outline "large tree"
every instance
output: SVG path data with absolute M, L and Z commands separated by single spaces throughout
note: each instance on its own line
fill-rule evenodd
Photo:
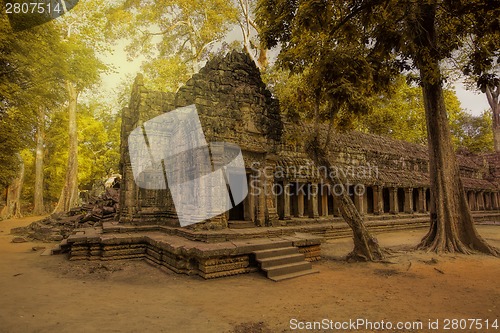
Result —
M 239 11 L 238 24 L 241 30 L 243 38 L 243 46 L 245 50 L 253 60 L 261 71 L 265 71 L 268 65 L 267 53 L 267 49 L 264 44 L 258 40 L 258 36 L 260 29 L 254 18 L 254 14 L 256 1 L 252 0 L 236 0 Z
M 488 75 L 486 80 L 481 80 L 478 82 L 481 89 L 486 95 L 489 104 L 491 108 L 492 122 L 492 126 L 494 143 L 494 147 L 496 152 L 500 152 L 500 78 L 492 75 Z
M 60 102 L 60 90 L 59 70 L 61 53 L 59 51 L 60 39 L 54 25 L 50 23 L 21 31 L 14 31 L 10 28 L 7 18 L 4 14 L 0 14 L 0 130 L 0 170 L 3 177 L 0 177 L 0 187 L 8 186 L 9 191 L 22 186 L 21 170 L 17 167 L 25 168 L 19 153 L 22 149 L 32 146 L 34 132 L 37 138 L 37 159 L 35 195 L 34 205 L 36 213 L 41 213 L 43 209 L 42 185 L 43 181 L 42 173 L 43 141 L 43 116 L 39 116 L 41 111 Z M 19 215 L 20 202 L 13 202 L 20 199 L 20 191 L 16 191 L 16 195 L 9 195 L 10 207 L 17 207 L 16 210 L 4 211 L 4 216 Z M 27 16 L 24 20 L 29 25 L 31 17 Z M 8 179 L 14 179 L 10 185 Z
M 299 6 L 296 1 L 268 2 L 260 1 L 257 11 L 257 20 L 262 30 L 261 38 L 267 47 L 276 46 L 280 41 L 281 49 L 278 60 L 280 66 L 290 71 L 291 75 L 283 89 L 292 97 L 287 113 L 299 121 L 304 118 L 313 119 L 315 124 L 308 139 L 310 147 L 307 151 L 315 162 L 331 169 L 328 147 L 330 143 L 330 133 L 336 119 L 345 117 L 350 112 L 357 114 L 365 114 L 371 110 L 370 98 L 375 94 L 388 93 L 391 87 L 391 79 L 396 73 L 396 68 L 371 50 L 357 35 L 361 29 L 353 25 L 352 34 L 333 41 L 330 35 L 320 27 L 327 27 L 341 12 L 335 7 L 324 5 L 329 8 L 322 8 L 320 3 L 312 1 Z M 367 230 L 346 189 L 339 197 L 341 215 L 353 230 L 354 248 L 348 258 L 366 260 L 378 260 L 383 258 L 383 253 L 376 240 Z M 338 174 L 329 172 L 329 182 L 341 186 L 348 183 L 345 179 L 340 179 Z M 322 120 L 329 120 L 330 124 L 326 138 L 320 135 L 319 125 Z M 309 114 L 304 115 L 301 109 L 309 110 Z M 376 68 L 371 63 L 379 64 Z
M 65 180 L 59 199 L 53 212 L 65 212 L 78 205 L 78 139 L 77 112 L 78 98 L 82 92 L 98 82 L 100 73 L 108 69 L 105 65 L 97 56 L 96 51 L 103 51 L 107 49 L 104 45 L 104 37 L 100 30 L 104 28 L 106 21 L 102 13 L 107 9 L 105 2 L 89 1 L 80 4 L 64 15 L 59 25 L 63 41 L 61 46 L 64 50 L 65 57 L 61 63 L 61 72 L 63 76 L 67 95 L 68 129 L 69 137 L 68 156 Z
M 308 66 L 323 79 L 323 87 L 340 85 L 344 82 L 357 82 L 366 78 L 365 86 L 384 84 L 394 74 L 391 69 L 416 71 L 422 88 L 427 127 L 429 152 L 432 201 L 431 206 L 431 227 L 419 247 L 430 251 L 470 253 L 476 251 L 497 255 L 498 251 L 487 244 L 477 233 L 466 199 L 455 154 L 453 149 L 444 98 L 443 83 L 445 79 L 441 72 L 440 63 L 462 46 L 465 37 L 477 40 L 488 40 L 480 51 L 472 52 L 470 65 L 476 73 L 487 71 L 493 60 L 499 53 L 500 34 L 499 23 L 500 10 L 498 2 L 440 0 L 418 1 L 364 0 L 331 2 L 327 1 L 307 0 L 300 1 L 288 0 L 273 1 L 261 0 L 259 4 L 258 15 L 262 32 L 261 36 L 268 46 L 281 45 L 280 58 L 283 63 L 297 72 Z M 350 51 L 351 57 L 338 61 L 338 55 L 346 53 L 346 46 L 357 45 Z M 350 100 L 354 95 L 336 96 L 342 100 Z M 342 71 L 342 76 L 329 74 Z M 363 95 L 355 95 L 361 100 Z

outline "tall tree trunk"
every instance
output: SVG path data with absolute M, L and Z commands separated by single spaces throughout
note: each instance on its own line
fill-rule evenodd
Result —
M 258 56 L 256 59 L 256 54 L 252 51 L 253 47 L 251 40 L 251 30 L 253 29 L 258 36 L 259 32 L 259 28 L 256 23 L 251 17 L 252 13 L 251 4 L 252 1 L 248 0 L 238 0 L 243 18 L 239 22 L 240 27 L 242 32 L 244 48 L 246 52 L 251 58 L 262 72 L 265 71 L 268 65 L 267 49 L 262 42 L 259 42 L 258 51 Z
M 259 46 L 259 56 L 257 62 L 258 66 L 261 71 L 265 71 L 269 63 L 267 55 L 267 48 L 263 46 L 263 43 L 260 43 Z
M 35 162 L 35 174 L 34 197 L 34 207 L 33 214 L 37 215 L 41 215 L 45 213 L 45 209 L 44 205 L 43 194 L 44 179 L 43 170 L 44 148 L 45 124 L 45 111 L 43 106 L 38 106 L 37 123 L 36 143 Z
M 0 213 L 0 219 L 17 218 L 22 217 L 21 210 L 21 206 L 20 199 L 24 177 L 24 162 L 19 154 L 18 156 L 20 163 L 20 167 L 17 176 L 7 188 L 6 204 Z
M 318 166 L 324 166 L 328 172 L 326 178 L 329 184 L 332 188 L 341 189 L 341 194 L 337 196 L 339 200 L 339 209 L 343 218 L 352 230 L 353 234 L 354 249 L 347 257 L 348 260 L 363 261 L 379 261 L 384 259 L 384 254 L 378 243 L 377 239 L 367 230 L 361 215 L 355 206 L 350 196 L 346 187 L 347 181 L 341 178 L 341 173 L 333 171 L 336 170 L 329 161 L 326 149 L 327 145 L 321 145 L 317 137 L 311 142 L 308 152 Z M 337 189 L 333 195 L 337 195 Z
M 71 82 L 67 81 L 66 86 L 69 98 L 68 112 L 69 114 L 69 146 L 68 163 L 66 172 L 65 181 L 58 203 L 53 213 L 62 212 L 66 212 L 78 205 L 78 181 L 77 177 L 78 169 L 78 147 L 76 111 L 77 111 L 77 103 L 78 93 L 75 86 Z
M 435 16 L 435 5 L 431 4 L 419 5 L 420 16 L 415 27 L 415 41 L 420 53 L 415 60 L 420 72 L 427 126 L 430 171 L 431 197 L 432 202 L 430 211 L 431 223 L 429 232 L 422 240 L 418 247 L 429 251 L 440 252 L 458 252 L 467 254 L 478 251 L 494 255 L 498 254 L 497 250 L 489 246 L 477 233 L 467 201 L 460 176 L 460 172 L 455 153 L 453 149 L 445 105 L 438 57 L 433 55 L 436 49 Z
M 492 110 L 492 126 L 494 142 L 494 148 L 496 152 L 500 152 L 500 81 L 495 86 L 491 85 L 486 85 L 485 91 L 487 98 L 489 104 Z

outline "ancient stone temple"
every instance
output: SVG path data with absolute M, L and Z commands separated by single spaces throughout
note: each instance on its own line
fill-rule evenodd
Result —
M 196 74 L 175 94 L 148 91 L 144 86 L 141 76 L 137 77 L 133 88 L 130 106 L 123 111 L 122 134 L 122 169 L 123 179 L 120 221 L 141 224 L 157 223 L 163 225 L 178 226 L 175 217 L 175 209 L 168 191 L 155 191 L 140 189 L 133 179 L 127 143 L 128 134 L 145 121 L 176 108 L 195 104 L 208 142 L 226 142 L 238 144 L 242 151 L 250 183 L 251 173 L 260 174 L 267 166 L 275 163 L 272 157 L 280 148 L 283 126 L 280 116 L 278 104 L 261 80 L 259 71 L 248 57 L 239 53 L 232 53 L 224 58 L 215 58 Z M 273 198 L 249 195 L 242 205 L 228 214 L 219 216 L 197 227 L 208 229 L 219 229 L 227 227 L 230 219 L 254 221 L 257 226 L 269 225 L 278 218 Z M 220 158 L 225 152 L 224 144 L 212 148 L 212 155 Z M 265 182 L 269 186 L 273 182 Z
M 194 75 L 176 94 L 153 92 L 146 89 L 140 76 L 136 79 L 129 108 L 124 109 L 122 135 L 123 180 L 120 222 L 136 224 L 158 224 L 176 226 L 175 209 L 167 192 L 145 190 L 138 188 L 133 179 L 127 152 L 127 137 L 131 130 L 143 122 L 169 110 L 195 103 L 208 141 L 222 141 L 237 143 L 243 151 L 250 193 L 242 204 L 206 223 L 195 226 L 200 229 L 221 229 L 230 226 L 283 226 L 294 223 L 294 219 L 313 219 L 338 215 L 335 187 L 328 187 L 321 169 L 309 158 L 300 136 L 304 129 L 281 120 L 278 104 L 261 80 L 259 71 L 248 57 L 240 53 L 232 52 L 225 57 L 212 59 L 199 73 Z M 361 213 L 371 215 L 424 213 L 428 211 L 430 200 L 427 147 L 394 140 L 384 137 L 356 132 L 332 135 L 329 153 L 332 163 L 347 179 L 351 185 L 348 190 Z M 500 208 L 499 190 L 496 155 L 458 156 L 464 184 L 472 210 L 491 210 Z M 225 147 L 220 147 L 221 155 Z
M 427 147 L 358 132 L 332 134 L 327 154 L 333 169 L 327 170 L 310 160 L 303 134 L 314 129 L 284 121 L 280 115 L 279 103 L 266 88 L 254 63 L 245 54 L 233 52 L 223 57 L 215 57 L 175 93 L 149 91 L 139 75 L 134 82 L 129 106 L 123 110 L 121 142 L 121 166 L 120 211 L 115 222 L 105 222 L 102 228 L 82 229 L 67 239 L 71 259 L 98 259 L 102 260 L 140 258 L 180 273 L 197 274 L 206 279 L 249 272 L 261 269 L 267 272 L 268 277 L 277 280 L 314 272 L 310 262 L 320 259 L 321 237 L 333 237 L 350 234 L 350 230 L 338 215 L 337 187 L 326 182 L 325 172 L 339 172 L 347 182 L 347 188 L 358 210 L 362 213 L 369 228 L 405 228 L 429 225 L 429 165 Z M 131 132 L 149 120 L 181 107 L 195 105 L 207 142 L 211 142 L 211 157 L 215 168 L 221 164 L 229 152 L 229 144 L 237 144 L 241 149 L 249 192 L 244 200 L 226 212 L 203 222 L 180 228 L 174 203 L 169 189 L 147 189 L 139 187 L 134 179 L 128 139 Z M 470 207 L 474 212 L 476 220 L 499 217 L 500 202 L 499 193 L 500 161 L 497 154 L 477 156 L 458 156 L 463 182 Z M 320 127 L 320 136 L 327 137 L 327 129 Z M 190 172 L 193 166 L 186 166 L 186 172 Z

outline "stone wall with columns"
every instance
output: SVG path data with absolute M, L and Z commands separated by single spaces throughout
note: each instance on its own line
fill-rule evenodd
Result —
M 280 116 L 279 103 L 272 96 L 261 79 L 259 71 L 249 57 L 242 53 L 232 52 L 225 56 L 214 57 L 182 87 L 175 93 L 166 93 L 150 91 L 145 87 L 142 76 L 137 77 L 134 84 L 129 105 L 122 113 L 121 166 L 123 178 L 121 189 L 120 221 L 124 223 L 177 225 L 175 208 L 168 190 L 146 190 L 136 187 L 131 170 L 127 139 L 130 132 L 148 120 L 178 107 L 194 104 L 197 108 L 207 142 L 224 142 L 235 143 L 241 147 L 249 184 L 249 194 L 242 204 L 242 219 L 257 227 L 285 225 L 298 219 L 316 221 L 339 215 L 339 205 L 335 190 L 321 171 L 322 167 L 315 164 L 310 158 L 303 139 L 304 133 L 313 130 L 286 121 Z M 361 214 L 401 214 L 424 213 L 429 211 L 429 165 L 427 147 L 375 135 L 357 132 L 331 133 L 331 141 L 327 149 L 328 158 L 335 169 L 347 181 L 346 188 L 352 190 L 351 197 Z M 464 186 L 471 210 L 500 209 L 500 158 L 495 153 L 483 156 L 459 155 L 458 160 Z M 227 227 L 232 214 L 226 213 L 192 227 L 200 229 L 218 229 Z M 327 126 L 320 126 L 319 137 L 324 140 L 328 134 Z M 225 150 L 213 149 L 213 157 L 216 161 Z M 276 185 L 284 187 L 278 194 L 273 191 Z

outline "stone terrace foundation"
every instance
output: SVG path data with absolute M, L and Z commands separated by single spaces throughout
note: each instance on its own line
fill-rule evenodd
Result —
M 67 244 L 70 248 L 70 259 L 75 260 L 106 260 L 129 259 L 144 259 L 160 267 L 167 268 L 179 273 L 185 273 L 191 275 L 198 275 L 207 279 L 251 272 L 259 270 L 252 252 L 260 250 L 266 250 L 287 247 L 295 247 L 304 255 L 304 259 L 310 262 L 320 260 L 320 247 L 321 239 L 315 236 L 283 230 L 276 230 L 272 232 L 256 232 L 230 237 L 215 233 L 203 235 L 213 238 L 211 243 L 189 240 L 198 236 L 185 230 L 165 228 L 161 226 L 153 227 L 123 227 L 105 223 L 102 229 L 84 229 L 71 236 L 67 240 Z

